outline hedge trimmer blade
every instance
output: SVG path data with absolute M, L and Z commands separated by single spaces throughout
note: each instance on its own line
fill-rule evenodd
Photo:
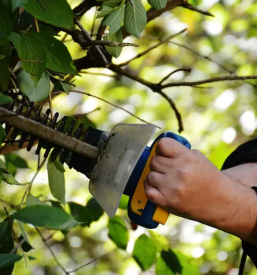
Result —
M 105 147 L 102 151 L 99 157 L 91 178 L 89 186 L 89 189 L 91 193 L 101 206 L 106 213 L 111 217 L 114 216 L 117 210 L 120 200 L 129 178 L 137 162 L 143 151 L 154 134 L 156 127 L 152 125 L 130 124 L 120 124 L 115 126 L 111 132 Z

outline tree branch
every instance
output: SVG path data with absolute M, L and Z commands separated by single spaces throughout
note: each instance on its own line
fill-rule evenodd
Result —
M 228 76 L 217 77 L 196 81 L 174 82 L 162 85 L 162 88 L 174 87 L 183 86 L 192 86 L 199 85 L 216 82 L 227 81 L 242 80 L 253 79 L 257 79 L 257 75 L 244 76 L 240 76 L 226 75 Z
M 80 19 L 80 17 L 93 7 L 96 6 L 98 6 L 102 3 L 95 0 L 84 0 L 83 2 L 73 9 L 74 16 L 76 19 Z

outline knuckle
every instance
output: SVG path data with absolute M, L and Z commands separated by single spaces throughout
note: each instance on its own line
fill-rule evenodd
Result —
M 157 155 L 156 157 L 155 155 L 152 159 L 150 164 L 150 168 L 152 168 L 156 167 L 157 164 L 158 166 L 159 162 Z
M 157 145 L 157 147 L 158 151 L 163 152 L 165 152 L 167 147 L 167 140 L 163 138 L 161 139 L 160 139 Z
M 198 157 L 202 156 L 202 154 L 199 150 L 195 149 L 191 149 L 191 151 L 190 151 L 192 156 L 196 158 L 200 158 Z
M 151 172 L 148 174 L 148 175 L 146 180 L 148 180 L 146 181 L 150 183 L 155 181 L 155 173 Z
M 146 193 L 145 191 L 147 199 L 151 200 L 150 201 L 154 200 L 154 196 L 153 192 L 149 191 L 151 190 L 146 190 Z

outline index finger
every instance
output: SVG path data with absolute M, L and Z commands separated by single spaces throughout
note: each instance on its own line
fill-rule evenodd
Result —
M 179 142 L 171 138 L 161 138 L 158 142 L 157 146 L 155 151 L 157 155 L 158 155 L 171 158 L 175 158 L 181 154 L 186 153 L 189 149 L 187 148 Z

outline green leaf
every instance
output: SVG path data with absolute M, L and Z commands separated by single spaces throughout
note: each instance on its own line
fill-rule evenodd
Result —
M 122 195 L 119 205 L 119 208 L 122 209 L 127 209 L 129 200 L 129 196 L 127 196 L 123 194 Z
M 20 59 L 22 59 L 21 63 L 22 67 L 26 72 L 30 73 L 31 76 L 36 86 L 39 80 L 40 80 L 45 68 L 46 64 L 46 56 L 44 44 L 41 43 L 39 39 L 41 35 L 40 33 L 27 33 L 25 34 L 23 33 L 18 40 L 17 35 L 12 35 L 11 34 L 10 39 L 13 43 L 18 53 Z
M 20 260 L 21 258 L 22 260 L 22 256 L 21 256 L 17 254 L 0 254 L 0 267 L 3 267 L 8 266 Z
M 18 239 L 19 243 L 21 243 L 23 241 L 23 244 L 21 245 L 22 249 L 26 252 L 28 252 L 34 248 L 27 242 L 25 238 L 21 235 Z M 25 241 L 22 240 L 24 239 Z
M 140 38 L 141 33 L 144 29 L 147 22 L 146 12 L 144 7 L 140 0 L 133 0 L 129 1 L 127 1 L 125 12 L 124 26 L 127 32 L 137 37 L 138 38 Z M 131 3 L 131 1 L 133 1 L 134 3 L 134 7 Z
M 12 10 L 16 10 L 15 9 L 24 5 L 29 1 L 27 0 L 11 0 Z
M 182 266 L 176 254 L 170 249 L 167 251 L 163 250 L 161 253 L 160 257 L 157 259 L 156 266 L 156 274 L 161 275 L 172 275 L 181 274 L 182 270 Z
M 104 36 L 103 35 L 103 40 L 108 41 L 118 42 L 122 43 L 123 40 L 122 29 L 121 27 L 116 33 L 112 34 L 110 33 Z M 107 50 L 110 54 L 116 58 L 120 55 L 122 51 L 122 47 L 115 47 L 105 46 Z
M 0 93 L 0 105 L 6 104 L 12 101 L 12 99 L 11 98 Z
M 11 7 L 11 5 L 9 8 L 9 5 L 4 5 L 3 1 L 0 1 L 0 41 L 0 45 L 5 42 L 7 41 L 9 35 L 14 28 L 14 27 L 16 20 L 17 14 L 16 12 L 12 12 Z
M 52 194 L 55 198 L 59 200 L 64 204 L 65 204 L 65 181 L 64 174 L 65 170 L 64 170 L 63 166 L 58 159 L 54 161 L 51 160 L 51 156 L 50 158 L 49 156 L 47 166 L 48 176 L 49 186 Z
M 13 185 L 26 185 L 29 183 L 19 183 L 10 173 L 7 169 L 5 164 L 0 158 L 0 171 L 2 172 L 3 176 L 3 180 L 7 183 Z
M 72 216 L 77 220 L 82 222 L 86 224 L 86 225 L 90 225 L 93 222 L 99 220 L 99 219 L 103 214 L 103 210 L 94 198 L 92 198 L 87 204 L 86 206 L 83 206 L 79 204 L 73 202 L 69 202 L 69 205 Z
M 99 18 L 104 17 L 110 14 L 114 9 L 110 7 L 106 6 L 103 5 L 103 6 L 98 9 L 98 12 L 96 18 Z
M 156 247 L 154 243 L 147 235 L 143 234 L 136 240 L 133 251 L 133 256 L 136 261 L 143 271 L 149 269 L 153 264 L 155 260 L 156 256 Z
M 6 134 L 5 135 L 5 131 L 3 127 L 2 126 L 1 124 L 0 126 L 0 144 L 2 144 L 4 142 Z
M 26 207 L 18 211 L 12 215 L 11 216 L 11 217 L 24 223 L 28 223 L 34 225 L 34 226 L 43 227 L 54 230 L 69 230 L 74 227 L 81 223 L 77 221 L 76 221 L 69 216 L 66 212 L 59 208 L 49 206 L 45 205 L 36 205 L 32 206 Z
M 31 245 L 28 239 L 24 226 L 22 222 L 18 221 L 18 224 L 20 228 L 22 237 L 26 240 L 27 243 L 31 246 Z
M 49 76 L 45 71 L 43 74 L 36 87 L 30 75 L 31 74 L 29 74 L 23 70 L 17 75 L 17 82 L 18 86 L 23 93 L 28 96 L 29 99 L 34 102 L 39 102 L 47 98 L 49 94 L 50 90 L 50 80 Z
M 22 158 L 16 154 L 8 154 L 4 156 L 5 158 L 6 166 L 9 172 L 10 172 L 14 177 L 17 171 L 17 168 L 29 168 L 26 161 Z
M 67 28 L 72 28 L 73 26 L 73 13 L 67 1 L 68 0 L 29 0 L 24 6 L 25 10 L 30 13 L 35 17 L 38 19 L 56 26 Z
M 61 91 L 66 92 L 64 93 L 69 94 L 70 91 L 75 85 L 67 83 L 65 83 L 55 78 L 49 74 L 50 78 L 51 81 L 53 85 Z
M 16 50 L 18 51 L 19 43 L 20 38 L 21 40 L 21 36 L 18 34 L 14 32 L 11 32 L 8 38 L 10 42 L 11 41 L 12 42 Z
M 72 59 L 70 54 L 66 46 L 60 41 L 55 38 L 50 36 L 46 34 L 41 34 L 38 38 L 45 47 L 46 51 L 46 67 L 54 71 L 61 72 L 59 73 L 64 73 L 76 75 L 78 74 L 75 67 L 74 67 Z
M 11 236 L 12 235 L 11 231 L 12 232 L 10 224 L 11 223 L 7 220 L 6 220 L 0 223 L 0 247 L 6 242 L 7 238 Z
M 37 205 L 42 205 L 46 206 L 48 204 L 46 204 L 38 199 L 39 198 L 34 197 L 31 193 L 29 193 L 26 198 L 26 205 L 27 207 Z
M 122 24 L 124 17 L 124 10 L 125 12 L 124 2 L 122 2 L 119 7 L 107 16 L 104 20 L 102 24 L 103 25 L 108 25 L 110 29 L 110 33 L 116 33 L 120 28 Z
M 117 245 L 117 247 L 125 250 L 127 246 L 128 240 L 128 230 L 126 226 L 124 220 L 117 216 L 113 216 L 115 217 L 109 219 L 108 229 L 109 229 L 108 235 L 111 240 Z
M 103 6 L 107 6 L 111 8 L 113 8 L 119 5 L 121 5 L 119 4 L 123 1 L 121 0 L 106 0 L 108 1 L 104 1 Z
M 158 10 L 159 10 L 165 7 L 167 3 L 167 0 L 148 0 L 148 3 L 154 8 Z

